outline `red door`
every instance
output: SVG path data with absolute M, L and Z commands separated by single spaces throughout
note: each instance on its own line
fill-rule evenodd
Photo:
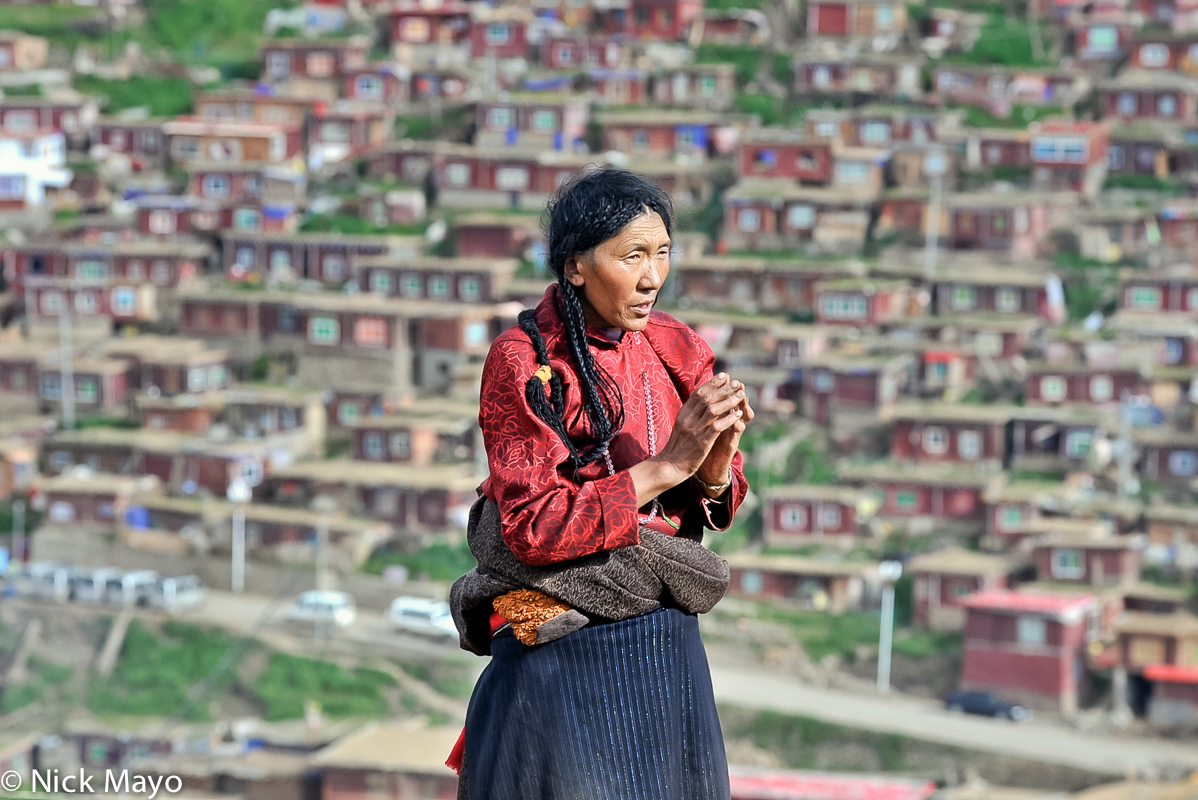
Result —
M 833 36 L 846 35 L 848 31 L 848 6 L 843 4 L 822 4 L 817 7 L 817 34 L 822 35 L 829 35 Z

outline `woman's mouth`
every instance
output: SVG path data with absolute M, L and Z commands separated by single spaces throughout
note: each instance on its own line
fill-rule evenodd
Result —
M 641 316 L 647 316 L 651 313 L 653 306 L 653 302 L 650 301 L 639 305 L 635 305 L 631 307 L 635 313 Z

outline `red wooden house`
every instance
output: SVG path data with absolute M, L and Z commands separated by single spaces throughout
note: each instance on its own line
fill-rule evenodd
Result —
M 1191 431 L 1177 431 L 1164 427 L 1136 429 L 1134 439 L 1141 454 L 1139 470 L 1142 477 L 1173 487 L 1193 485 L 1198 472 L 1198 433 Z
M 1116 118 L 1124 120 L 1160 120 L 1190 122 L 1198 121 L 1198 80 L 1175 73 L 1150 70 L 1131 70 L 1122 72 L 1115 78 L 1100 81 L 1096 84 L 1100 112 L 1104 118 Z
M 880 193 L 871 186 L 806 187 L 784 178 L 753 178 L 743 179 L 724 193 L 724 223 L 722 245 L 730 250 L 788 250 L 799 247 L 809 247 L 821 252 L 847 254 L 858 252 L 866 236 L 871 210 Z
M 1124 393 L 1141 394 L 1146 383 L 1146 375 L 1143 367 L 1112 367 L 1083 364 L 1056 364 L 1039 362 L 1030 364 L 1025 382 L 1025 400 L 1028 405 L 1049 405 L 1076 404 L 1098 407 L 1112 407 L 1119 403 Z
M 808 4 L 807 9 L 807 34 L 816 37 L 851 37 L 856 36 L 901 35 L 907 24 L 906 6 L 887 0 L 822 0 Z
M 498 8 L 476 7 L 469 29 L 468 36 L 471 58 L 478 59 L 493 57 L 503 59 L 526 58 L 530 55 L 529 26 L 531 15 L 528 9 L 513 6 Z
M 763 493 L 763 532 L 765 544 L 771 547 L 799 546 L 809 544 L 813 541 L 841 541 L 851 544 L 857 537 L 870 535 L 868 524 L 872 518 L 876 502 L 864 491 L 847 487 L 792 484 L 771 487 Z
M 615 69 L 628 66 L 629 47 L 621 39 L 613 36 L 595 36 L 571 35 L 571 36 L 548 36 L 540 45 L 540 65 L 549 69 L 560 70 L 576 69 L 580 67 Z
M 1112 426 L 1103 406 L 1077 405 L 1048 406 L 1044 405 L 1029 405 L 1016 410 L 1012 427 L 1010 465 L 1016 469 L 1052 471 L 1086 469 L 1090 462 L 1090 450 L 1100 434 Z
M 208 120 L 192 117 L 180 117 L 163 124 L 163 130 L 169 141 L 169 156 L 176 165 L 186 166 L 200 161 L 267 162 L 278 164 L 288 161 L 303 153 L 303 131 L 301 125 L 286 123 L 261 123 L 241 121 L 232 122 Z
M 756 176 L 770 178 L 786 178 L 801 184 L 824 185 L 831 183 L 834 163 L 832 141 L 809 138 L 801 131 L 796 131 L 786 128 L 759 128 L 746 131 L 741 139 L 738 151 L 738 172 L 741 177 Z
M 1038 593 L 1000 590 L 980 592 L 962 599 L 966 612 L 964 655 L 961 683 L 963 689 L 994 691 L 1007 700 L 1071 713 L 1077 709 L 1084 669 L 1086 647 L 1096 633 L 1095 599 L 1088 595 Z
M 524 217 L 507 213 L 474 212 L 458 215 L 455 221 L 455 252 L 461 257 L 476 257 L 503 258 L 522 257 L 532 244 L 541 240 L 542 236 L 538 217 L 531 215 Z
M 475 105 L 475 145 L 481 147 L 517 146 L 547 150 L 573 150 L 585 137 L 589 114 L 588 104 L 582 98 L 541 93 L 512 94 L 503 100 L 481 101 Z
M 879 280 L 864 278 L 845 278 L 837 280 L 824 281 L 817 284 L 814 292 L 816 320 L 822 324 L 849 325 L 859 327 L 876 325 L 884 321 L 907 315 L 910 287 L 906 281 L 896 280 Z
M 60 475 L 46 479 L 41 486 L 46 505 L 46 521 L 51 524 L 65 526 L 113 526 L 122 520 L 132 497 L 139 492 L 151 491 L 159 484 L 155 478 L 92 472 L 85 470 Z
M 966 613 L 961 601 L 971 594 L 1007 589 L 1021 566 L 1020 562 L 1011 556 L 970 551 L 956 546 L 914 557 L 904 564 L 904 573 L 912 578 L 913 586 L 913 620 L 916 625 L 939 630 L 964 630 Z
M 733 309 L 762 312 L 816 308 L 816 288 L 821 281 L 860 274 L 858 266 L 851 261 L 831 260 L 793 260 L 716 255 L 712 256 L 683 256 L 676 264 L 680 295 L 697 307 Z
M 1126 56 L 1131 46 L 1134 33 L 1133 21 L 1130 16 L 1118 10 L 1096 12 L 1088 17 L 1082 17 L 1071 24 L 1074 52 L 1077 62 L 1084 66 L 1099 66 L 1116 62 Z
M 443 0 L 439 2 L 418 2 L 414 0 L 403 0 L 392 4 L 386 13 L 390 44 L 398 56 L 400 48 L 465 42 L 469 36 L 471 20 L 471 4 L 454 0 Z
M 411 72 L 408 67 L 394 62 L 370 62 L 359 67 L 343 69 L 342 73 L 345 81 L 343 94 L 347 98 L 353 100 L 384 103 L 388 105 L 401 105 L 409 101 L 411 85 Z
M 1035 541 L 1033 553 L 1037 576 L 1040 580 L 1094 586 L 1130 586 L 1140 579 L 1143 536 L 1112 536 L 1099 538 L 1066 533 L 1052 533 Z
M 242 121 L 264 123 L 279 123 L 303 126 L 317 105 L 333 100 L 336 95 L 332 90 L 321 92 L 306 86 L 304 92 L 290 92 L 279 86 L 258 84 L 251 88 L 231 87 L 197 92 L 194 100 L 196 116 L 204 120 Z
M 649 99 L 649 82 L 647 72 L 634 68 L 600 68 L 596 67 L 588 71 L 587 78 L 594 87 L 595 94 L 606 104 L 611 106 L 644 105 Z
M 636 40 L 655 41 L 675 41 L 681 38 L 689 28 L 692 22 L 703 14 L 702 0 L 630 0 L 626 8 L 617 8 L 607 18 L 607 32 L 612 33 L 623 33 Z
M 909 359 L 901 356 L 874 356 L 829 352 L 810 359 L 803 373 L 803 415 L 820 424 L 828 424 L 836 414 L 860 412 L 873 416 L 884 418 L 889 414 L 900 389 L 904 386 L 907 378 Z
M 1155 271 L 1133 270 L 1124 270 L 1120 272 L 1119 306 L 1121 310 L 1135 314 L 1184 313 L 1198 317 L 1198 272 L 1188 265 L 1180 265 L 1176 268 Z
M 1033 133 L 1031 145 L 1031 158 L 1033 165 L 1033 185 L 1037 190 L 1056 189 L 1078 192 L 1088 199 L 1095 196 L 1104 182 L 1108 164 L 1109 126 L 1100 122 L 1047 122 L 1040 125 Z
M 639 111 L 602 112 L 599 117 L 605 149 L 615 150 L 635 156 L 641 155 L 668 156 L 680 154 L 702 158 L 717 150 L 717 130 L 727 125 L 727 119 L 718 113 L 676 111 L 659 111 L 649 116 Z
M 61 130 L 72 144 L 81 144 L 90 133 L 100 116 L 96 99 L 80 95 L 76 98 L 46 98 L 30 96 L 8 96 L 0 99 L 0 131 L 23 133 L 38 130 Z
M 1002 467 L 1005 457 L 1005 430 L 1013 415 L 1011 408 L 995 405 L 979 406 L 945 403 L 899 403 L 893 408 L 893 418 L 891 457 L 897 461 L 975 463 Z
M 1032 68 L 1006 68 L 995 65 L 940 64 L 933 71 L 932 85 L 939 96 L 957 103 L 987 107 L 999 113 L 1008 111 L 1012 105 L 1053 105 L 1070 107 L 1089 92 L 1091 85 L 1089 73 L 1079 70 Z
M 938 274 L 933 278 L 931 310 L 935 313 L 950 315 L 989 312 L 1004 314 L 1039 315 L 1053 322 L 1064 321 L 1064 312 L 1060 292 L 1049 292 L 1047 287 L 1055 278 L 1051 275 L 1029 270 L 1025 271 L 1009 268 L 987 268 L 982 267 L 960 272 L 956 275 Z
M 451 406 L 439 412 L 423 408 L 401 408 L 390 414 L 366 417 L 351 427 L 352 443 L 352 456 L 355 460 L 420 465 L 453 462 L 473 462 L 481 443 L 477 422 L 477 408 L 454 410 Z
M 800 96 L 845 95 L 864 97 L 916 99 L 922 97 L 921 69 L 924 62 L 923 56 L 883 54 L 862 54 L 856 57 L 812 54 L 795 63 L 794 89 Z
M 1028 169 L 1030 174 L 1031 160 L 1031 135 L 1028 131 L 1018 129 L 987 128 L 983 129 L 967 129 L 961 132 L 965 142 L 965 166 L 971 170 L 991 170 L 1015 167 Z
M 509 283 L 515 275 L 519 262 L 511 258 L 498 259 L 489 257 L 460 257 L 452 258 L 426 257 L 398 260 L 390 256 L 375 257 L 363 256 L 355 259 L 355 269 L 361 289 L 385 296 L 416 300 L 425 299 L 469 303 L 483 303 L 498 302 L 504 298 Z
M 1182 72 L 1192 72 L 1198 64 L 1198 33 L 1191 31 L 1177 33 L 1172 31 L 1153 28 L 1137 31 L 1130 48 L 1129 68 L 1140 70 L 1152 70 Z
M 1069 192 L 980 191 L 949 194 L 944 198 L 940 224 L 940 236 L 955 248 L 1005 251 L 1018 258 L 1025 259 L 1035 256 L 1046 243 L 1050 231 L 1071 221 L 1077 205 L 1077 196 Z M 930 211 L 924 215 L 926 234 Z
M 655 77 L 653 84 L 653 100 L 658 105 L 710 110 L 728 110 L 731 106 L 736 87 L 736 68 L 730 64 L 691 64 L 667 70 Z
M 390 139 L 395 117 L 394 109 L 379 102 L 345 100 L 317 109 L 310 123 L 308 132 L 307 155 L 309 168 L 315 170 L 323 166 L 337 163 L 375 148 Z
M 728 592 L 731 596 L 757 600 L 766 598 L 789 602 L 802 608 L 825 611 L 835 614 L 863 608 L 875 596 L 880 579 L 873 563 L 827 561 L 786 555 L 758 555 L 742 551 L 728 556 L 731 578 Z
M 438 203 L 451 208 L 540 209 L 561 183 L 585 166 L 605 163 L 604 156 L 583 155 L 554 151 L 531 153 L 506 149 L 467 148 L 446 156 L 436 170 L 436 181 L 438 188 Z
M 1198 625 L 1198 618 L 1187 612 L 1165 614 L 1128 611 L 1117 620 L 1115 628 L 1117 638 L 1114 650 L 1115 664 L 1125 669 L 1133 679 L 1128 699 L 1133 711 L 1146 717 L 1150 722 L 1166 727 L 1191 728 L 1198 719 Z
M 134 120 L 106 117 L 101 117 L 96 123 L 93 134 L 93 142 L 105 146 L 115 153 L 120 153 L 152 159 L 164 158 L 166 154 L 166 139 L 162 129 L 163 119 Z
M 985 518 L 984 494 L 1003 480 L 1000 474 L 963 468 L 958 464 L 918 464 L 878 463 L 874 464 L 843 464 L 839 472 L 842 481 L 851 485 L 860 486 L 876 494 L 879 500 L 878 516 L 884 519 L 942 527 L 950 525 L 971 530 L 983 528 Z
M 316 81 L 340 84 L 345 70 L 359 68 L 365 64 L 370 44 L 366 37 L 355 36 L 342 39 L 277 39 L 264 42 L 260 50 L 263 61 L 262 80 L 268 83 L 278 83 L 300 79 L 306 83 Z

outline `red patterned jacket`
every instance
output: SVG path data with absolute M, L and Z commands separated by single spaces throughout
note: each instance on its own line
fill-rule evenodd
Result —
M 588 342 L 597 363 L 607 370 L 621 390 L 625 413 L 625 427 L 609 446 L 615 474 L 610 476 L 603 460 L 585 466 L 576 477 L 565 444 L 529 407 L 524 388 L 539 366 L 529 337 L 516 325 L 493 342 L 483 371 L 479 420 L 491 472 L 481 490 L 499 504 L 503 536 L 515 555 L 527 564 L 544 565 L 637 543 L 639 526 L 634 483 L 626 469 L 650 457 L 643 373 L 649 376 L 658 451 L 667 443 L 677 414 L 692 391 L 712 376 L 714 357 L 710 347 L 690 328 L 666 314 L 654 310 L 643 333 L 625 332 L 617 342 L 588 327 Z M 709 500 L 693 481 L 687 481 L 659 497 L 663 514 L 674 526 L 657 516 L 648 526 L 669 534 L 680 531 L 696 537 L 703 527 L 726 530 L 747 492 L 740 452 L 733 459 L 733 486 L 720 500 Z M 553 369 L 564 380 L 566 429 L 577 443 L 590 443 L 590 428 L 558 309 L 558 286 L 551 284 L 535 311 Z M 648 505 L 638 513 L 649 514 Z

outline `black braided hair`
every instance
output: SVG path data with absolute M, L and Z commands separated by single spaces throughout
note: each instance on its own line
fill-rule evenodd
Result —
M 545 394 L 545 383 L 536 375 L 526 383 L 526 396 L 533 412 L 558 434 L 569 450 L 575 470 L 604 457 L 611 442 L 625 423 L 622 395 L 613 378 L 596 363 L 586 341 L 586 319 L 577 288 L 567 280 L 565 269 L 569 257 L 586 254 L 624 229 L 634 219 L 648 212 L 660 215 L 668 234 L 672 234 L 673 208 L 668 194 L 632 172 L 616 169 L 597 169 L 577 174 L 558 189 L 547 205 L 548 264 L 558 281 L 562 303 L 559 310 L 571 354 L 578 369 L 581 393 L 594 441 L 584 446 L 570 439 L 564 420 L 564 387 L 560 376 L 553 372 L 548 380 L 549 396 Z M 532 341 L 539 365 L 549 366 L 549 355 L 533 311 L 524 311 L 518 317 L 519 324 Z

